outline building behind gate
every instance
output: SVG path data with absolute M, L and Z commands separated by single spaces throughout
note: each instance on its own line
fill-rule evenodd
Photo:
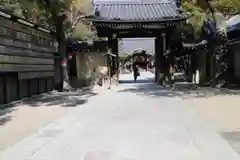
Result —
M 69 70 L 69 76 L 72 82 L 72 86 L 75 87 L 89 86 L 94 81 L 94 77 L 98 74 L 98 69 L 103 67 L 105 68 L 109 67 L 107 65 L 107 59 L 106 55 L 107 51 L 107 42 L 105 41 L 93 41 L 89 42 L 81 41 L 69 41 L 68 46 L 68 57 L 70 57 L 68 66 Z

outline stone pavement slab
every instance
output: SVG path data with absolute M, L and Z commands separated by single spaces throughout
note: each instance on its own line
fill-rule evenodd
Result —
M 94 96 L 96 93 L 91 91 L 83 90 L 85 91 L 80 91 L 69 93 L 71 92 L 63 93 L 53 92 L 33 97 L 33 98 L 20 101 L 13 103 L 10 105 L 6 105 L 2 108 L 0 110 L 0 153 L 10 146 L 11 146 L 32 134 L 51 123 L 64 116 L 69 112 L 74 112 L 76 107 L 81 107 L 82 104 L 87 103 L 90 97 Z
M 162 89 L 162 96 L 155 97 L 150 94 L 139 94 L 132 91 L 138 87 L 142 87 L 141 91 L 148 90 L 151 85 L 137 84 L 123 84 L 116 88 L 104 92 L 100 95 L 93 97 L 91 101 L 76 109 L 76 111 L 48 126 L 14 146 L 8 149 L 0 155 L 1 160 L 92 160 L 158 160 L 162 159 L 173 160 L 239 160 L 240 157 L 219 134 L 214 131 L 204 120 L 202 120 L 194 109 L 184 103 L 182 99 L 176 97 L 164 96 L 168 90 Z

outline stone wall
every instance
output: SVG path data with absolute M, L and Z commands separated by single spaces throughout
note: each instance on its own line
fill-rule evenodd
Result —
M 53 36 L 51 36 L 50 32 L 43 28 L 42 28 L 18 18 L 10 15 L 6 16 L 0 16 L 0 104 L 7 103 L 26 97 L 49 91 L 53 89 L 54 65 L 54 53 L 56 52 L 56 48 L 54 46 Z M 48 82 L 50 84 L 49 88 L 45 87 Z

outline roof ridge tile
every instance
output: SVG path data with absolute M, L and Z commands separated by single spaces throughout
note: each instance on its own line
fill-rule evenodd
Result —
M 184 13 L 180 13 L 178 8 L 174 0 L 150 0 L 146 2 L 147 1 L 139 0 L 135 0 L 122 1 L 116 0 L 118 1 L 107 1 L 111 3 L 106 3 L 103 1 L 102 3 L 96 4 L 95 5 L 95 9 L 99 10 L 100 14 L 95 17 L 98 20 L 103 20 L 110 21 L 112 20 L 121 22 L 122 21 L 156 21 L 169 20 L 179 18 L 189 18 L 187 17 L 189 16 Z M 113 3 L 113 2 L 117 2 L 118 3 Z

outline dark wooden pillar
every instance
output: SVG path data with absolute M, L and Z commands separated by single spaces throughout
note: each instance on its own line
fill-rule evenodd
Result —
M 112 81 L 111 83 L 112 71 L 112 58 L 111 53 L 112 55 L 113 40 L 112 34 L 109 34 L 108 39 L 108 48 L 107 53 L 108 51 L 107 56 L 107 61 L 108 71 L 109 85 L 108 89 L 112 88 L 111 87 L 111 85 Z
M 119 77 L 119 62 L 118 47 L 118 39 L 117 34 L 113 34 L 112 39 L 113 37 L 112 42 L 112 52 L 115 56 L 116 54 L 116 57 L 114 57 L 114 63 L 115 73 L 117 77 L 117 81 Z
M 107 60 L 109 72 L 109 77 L 111 77 L 112 71 L 112 59 L 110 54 L 107 55 Z M 112 34 L 109 34 L 108 39 L 108 53 L 112 53 L 112 45 L 113 43 Z
M 155 39 L 155 58 L 154 56 L 155 62 L 155 83 L 158 83 L 160 79 L 160 58 L 161 56 L 160 53 L 161 55 L 160 50 L 160 46 L 159 48 L 161 41 L 160 37 L 158 34 Z
M 162 85 L 163 84 L 163 80 L 165 64 L 164 55 L 163 55 L 166 50 L 166 38 L 165 34 L 158 34 L 155 39 L 155 83 Z

